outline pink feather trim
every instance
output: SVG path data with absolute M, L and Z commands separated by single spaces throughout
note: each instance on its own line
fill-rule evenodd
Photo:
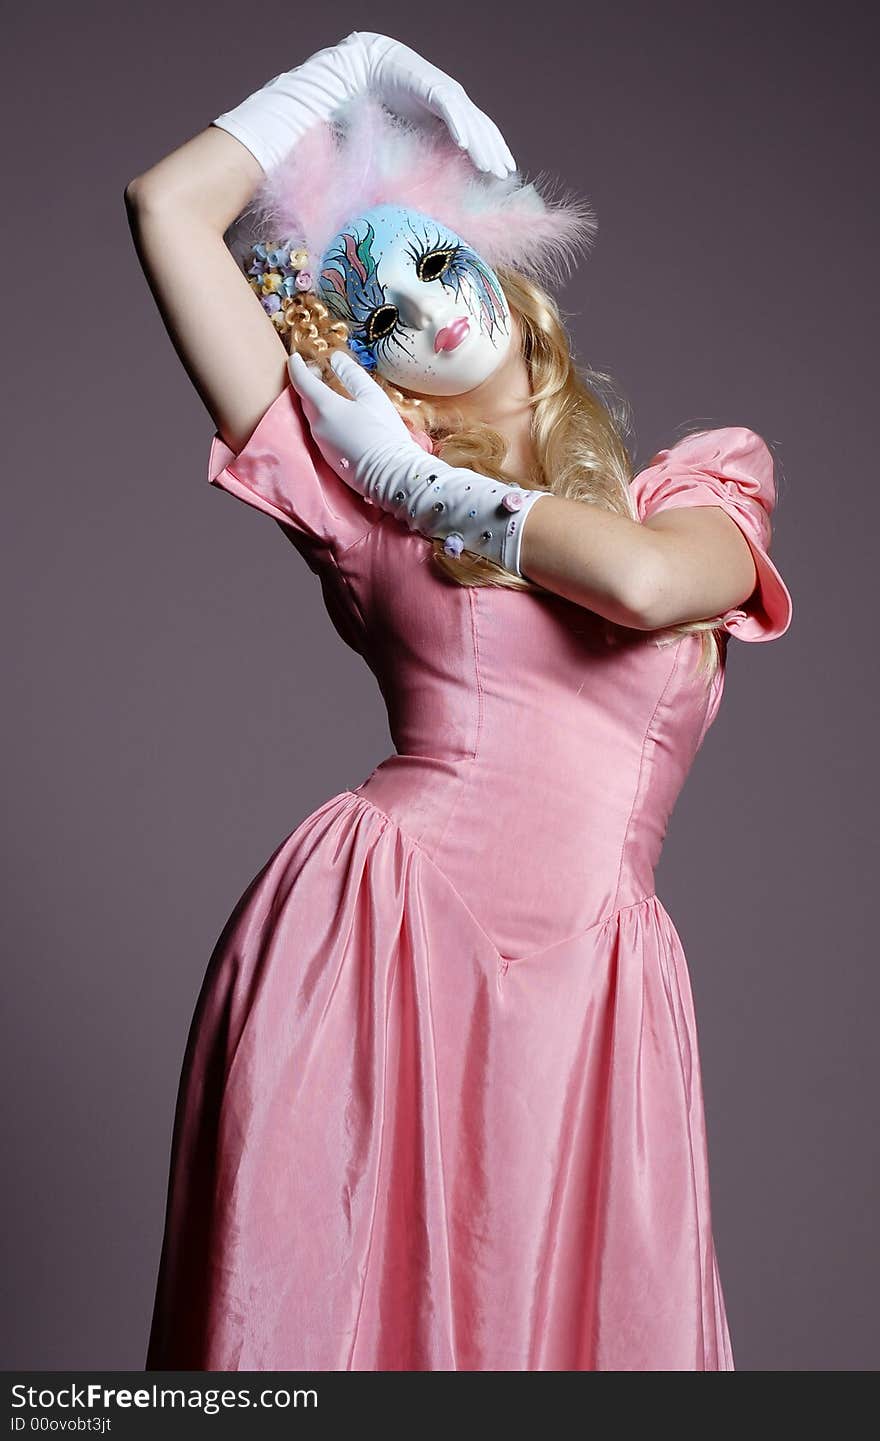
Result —
M 341 229 L 373 205 L 391 203 L 417 210 L 451 227 L 491 265 L 506 265 L 551 286 L 565 279 L 580 252 L 590 249 L 599 224 L 588 201 L 569 192 L 555 193 L 547 175 L 527 183 L 518 171 L 505 180 L 481 172 L 451 138 L 442 121 L 419 124 L 393 114 L 374 96 L 361 94 L 336 112 L 331 121 L 315 124 L 267 176 L 237 225 L 233 248 L 240 254 L 256 240 L 287 241 L 308 250 L 313 271 Z

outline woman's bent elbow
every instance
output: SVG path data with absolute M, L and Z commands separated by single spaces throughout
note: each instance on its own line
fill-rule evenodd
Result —
M 124 188 L 124 201 L 126 209 L 130 212 L 139 211 L 144 211 L 147 207 L 154 208 L 158 198 L 157 188 L 142 175 L 130 180 Z
M 658 617 L 662 607 L 662 589 L 653 559 L 642 552 L 631 573 L 627 575 L 620 599 L 620 605 L 629 617 L 624 623 L 635 629 L 649 631 L 661 627 L 664 621 Z

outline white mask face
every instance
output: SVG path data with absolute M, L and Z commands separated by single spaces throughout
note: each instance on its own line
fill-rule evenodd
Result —
M 318 270 L 317 291 L 335 316 L 347 321 L 351 348 L 359 360 L 401 388 L 422 394 L 448 396 L 463 394 L 485 381 L 499 366 L 511 345 L 511 315 L 497 274 L 453 230 L 419 211 L 386 204 L 369 208 L 344 228 L 327 247 Z

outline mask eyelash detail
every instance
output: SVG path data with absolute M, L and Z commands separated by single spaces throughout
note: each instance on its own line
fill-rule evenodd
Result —
M 332 311 L 347 322 L 354 337 L 375 356 L 381 353 L 387 361 L 393 349 L 413 360 L 415 350 L 403 338 L 414 331 L 398 315 L 393 328 L 385 335 L 374 338 L 370 335 L 372 317 L 389 304 L 378 280 L 376 261 L 371 249 L 376 233 L 368 222 L 366 233 L 361 239 L 346 233 L 343 237 L 343 248 L 330 257 L 331 264 L 322 270 L 322 293 Z M 443 233 L 437 226 L 417 228 L 410 220 L 408 224 L 415 243 L 406 247 L 416 273 L 426 285 L 438 280 L 472 311 L 476 301 L 481 329 L 493 340 L 496 329 L 507 332 L 504 298 L 496 278 L 483 260 L 466 244 Z M 437 254 L 446 258 L 442 271 L 426 280 L 422 272 L 426 261 Z M 356 318 L 355 305 L 360 306 L 369 297 L 375 303 L 365 319 Z
M 369 314 L 364 324 L 364 329 L 366 338 L 365 342 L 369 345 L 375 345 L 380 340 L 392 335 L 399 321 L 399 314 L 396 306 L 385 301 Z M 396 317 L 393 325 L 382 334 L 376 335 L 373 326 L 374 317 L 381 314 L 382 310 L 394 311 Z
M 445 241 L 440 231 L 435 229 L 433 242 L 431 243 L 427 229 L 423 233 L 420 246 L 407 245 L 407 252 L 410 256 L 417 274 L 425 260 L 436 253 L 445 253 L 450 258 L 442 274 L 430 279 L 440 279 L 442 283 L 447 283 L 444 279 L 462 247 L 458 241 Z M 414 356 L 414 350 L 411 344 L 405 343 L 404 333 L 412 333 L 413 327 L 407 325 L 400 318 L 398 313 L 398 320 L 391 332 L 372 343 L 372 347 L 375 352 L 381 351 L 386 360 L 390 359 L 389 353 L 393 347 L 412 360 Z M 410 229 L 415 237 L 416 231 L 410 222 Z M 459 289 L 456 284 L 454 288 L 457 294 Z
M 420 246 L 407 245 L 407 250 L 419 278 L 424 279 L 420 272 L 425 260 L 436 254 L 445 254 L 448 258 L 442 274 L 430 277 L 425 283 L 430 283 L 435 279 L 440 279 L 445 284 L 444 277 L 450 269 L 462 247 L 458 241 L 445 240 L 439 230 L 434 230 L 434 243 L 429 243 L 428 231 L 424 232 Z M 402 321 L 398 312 L 398 318 L 394 327 L 388 334 L 374 341 L 364 340 L 376 350 L 383 347 L 386 360 L 391 346 L 395 345 L 406 355 L 413 359 L 413 351 L 403 343 L 402 334 L 413 329 Z M 364 326 L 365 338 L 371 317 L 367 317 Z M 410 223 L 410 229 L 415 236 L 416 232 Z
M 462 248 L 460 242 L 445 239 L 439 230 L 435 230 L 433 242 L 429 241 L 429 234 L 426 229 L 421 236 L 421 245 L 408 245 L 407 250 L 418 278 L 429 284 L 436 279 L 442 280 Z M 437 254 L 441 254 L 448 258 L 442 272 L 437 275 L 425 278 L 422 271 L 425 261 Z M 416 235 L 414 228 L 410 223 L 410 230 Z
M 410 359 L 414 359 L 414 351 L 404 343 L 401 333 L 408 328 L 399 319 L 393 331 L 373 343 L 373 348 L 376 353 L 381 352 L 383 358 L 387 361 L 393 358 L 389 353 L 392 347 L 396 347 L 404 355 Z
M 496 329 L 507 332 L 504 298 L 496 278 L 476 252 L 464 243 L 450 240 L 435 226 L 432 237 L 426 226 L 419 234 L 411 223 L 412 236 L 421 241 L 421 248 L 410 244 L 407 248 L 418 275 L 420 266 L 428 256 L 441 252 L 449 254 L 449 262 L 437 278 L 443 286 L 449 289 L 471 309 L 475 299 L 479 312 L 480 328 L 493 340 Z
M 402 323 L 399 319 L 387 336 L 370 339 L 370 318 L 387 304 L 385 292 L 378 279 L 377 259 L 373 251 L 376 231 L 368 221 L 362 236 L 355 231 L 342 232 L 339 244 L 327 257 L 319 278 L 319 292 L 332 313 L 348 325 L 351 336 L 365 349 L 375 354 L 394 343 L 401 344 L 396 338 Z M 365 319 L 361 317 L 366 306 L 370 307 Z
M 448 258 L 442 274 L 430 277 L 425 283 L 429 283 L 436 278 L 442 280 L 462 246 L 457 242 L 443 243 L 443 239 L 439 231 L 435 231 L 435 242 L 429 245 L 427 232 L 425 232 L 422 245 L 418 248 L 408 244 L 407 249 L 419 278 L 423 280 L 420 270 L 426 260 L 436 254 L 445 254 Z M 403 332 L 412 331 L 412 327 L 405 324 L 399 316 L 392 330 L 386 335 L 373 340 L 368 339 L 370 322 L 375 309 L 363 324 L 364 342 L 378 352 L 381 346 L 385 360 L 389 358 L 388 353 L 391 347 L 395 346 L 406 355 L 413 359 L 413 350 L 404 343 Z

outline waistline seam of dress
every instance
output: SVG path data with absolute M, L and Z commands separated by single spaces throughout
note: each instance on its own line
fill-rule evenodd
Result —
M 398 820 L 389 814 L 359 790 L 349 789 L 341 793 L 353 798 L 384 819 L 383 832 L 389 824 L 410 844 L 414 847 L 444 882 L 482 935 L 497 958 L 499 970 L 504 974 L 511 964 L 516 965 L 556 948 L 587 936 L 620 916 L 629 910 L 659 898 L 656 889 L 623 906 L 615 906 L 603 917 L 584 928 L 521 956 L 508 957 L 501 952 L 452 881 L 427 850 Z

